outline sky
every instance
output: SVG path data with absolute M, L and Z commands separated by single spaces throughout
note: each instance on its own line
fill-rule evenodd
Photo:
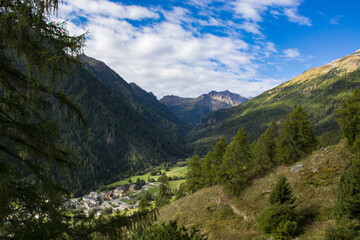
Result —
M 360 1 L 356 0 L 182 0 L 125 0 L 121 1 L 109 0 L 64 0 L 55 19 L 59 21 L 67 20 L 67 28 L 71 35 L 81 34 L 87 32 L 85 54 L 104 62 L 128 82 L 134 82 L 146 91 L 154 93 L 159 100 L 166 95 L 175 95 L 183 97 L 196 97 L 213 90 L 218 91 L 228 90 L 246 97 L 253 97 L 290 79 L 313 67 L 321 66 L 331 61 L 352 53 L 360 49 L 360 17 L 358 13 Z

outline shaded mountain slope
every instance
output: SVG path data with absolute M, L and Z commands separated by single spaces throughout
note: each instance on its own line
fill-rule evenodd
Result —
M 356 88 L 360 88 L 360 51 L 359 51 L 340 59 L 334 61 L 322 67 L 311 69 L 289 81 L 261 94 L 247 102 L 232 108 L 219 110 L 202 119 L 199 125 L 190 132 L 186 137 L 187 141 L 191 142 L 191 146 L 199 153 L 204 154 L 222 135 L 229 139 L 235 135 L 238 130 L 243 126 L 248 133 L 251 141 L 257 139 L 265 130 L 269 122 L 273 120 L 279 121 L 292 111 L 296 106 L 301 105 L 309 114 L 311 119 L 315 125 L 315 129 L 316 135 L 321 136 L 320 141 L 322 145 L 327 145 L 336 143 L 340 138 L 340 134 L 339 127 L 335 120 L 335 114 L 334 109 Z
M 212 91 L 207 94 L 204 94 L 196 98 L 184 98 L 172 95 L 168 96 L 164 96 L 160 101 L 162 103 L 172 110 L 171 111 L 183 121 L 189 123 L 190 126 L 193 126 L 199 123 L 201 119 L 207 116 L 211 113 L 219 109 L 228 108 L 235 106 L 247 101 L 249 99 L 233 93 L 226 91 L 220 92 Z
M 119 95 L 125 102 L 135 109 L 135 111 L 153 124 L 165 129 L 170 132 L 177 135 L 182 136 L 187 129 L 185 124 L 171 112 L 168 108 L 158 101 L 152 93 L 149 93 L 139 87 L 134 83 L 128 84 L 124 79 L 111 69 L 104 63 L 100 61 L 82 54 L 81 60 L 85 68 L 101 81 L 108 88 Z
M 170 132 L 160 126 L 155 125 L 136 111 L 131 105 L 127 103 L 115 91 L 111 91 L 106 85 L 95 76 L 80 65 L 75 71 L 70 78 L 63 82 L 60 88 L 64 90 L 66 94 L 72 96 L 75 103 L 79 105 L 88 123 L 88 129 L 79 128 L 75 123 L 71 123 L 68 128 L 64 126 L 61 132 L 63 140 L 69 150 L 74 153 L 79 164 L 77 170 L 73 172 L 73 179 L 61 177 L 66 184 L 73 190 L 88 190 L 102 184 L 107 184 L 115 180 L 142 170 L 150 166 L 154 166 L 166 161 L 174 161 L 176 158 L 183 157 L 183 153 L 182 146 L 177 137 Z M 62 119 L 63 123 L 67 120 Z

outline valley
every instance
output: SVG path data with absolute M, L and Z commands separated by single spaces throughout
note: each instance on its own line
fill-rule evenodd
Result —
M 360 66 L 359 33 L 358 3 L 333 2 L 275 0 L 269 1 L 236 0 L 232 1 L 128 1 L 106 0 L 72 1 L 41 0 L 37 1 L 0 1 L 0 239 L 13 240 L 31 239 L 42 240 L 264 240 L 355 240 L 360 238 Z

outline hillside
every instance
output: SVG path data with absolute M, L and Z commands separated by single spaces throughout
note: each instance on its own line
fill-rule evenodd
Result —
M 336 143 L 340 138 L 340 131 L 335 119 L 334 109 L 356 88 L 360 88 L 360 50 L 352 54 L 336 60 L 322 67 L 311 69 L 289 81 L 261 94 L 254 98 L 236 107 L 218 110 L 207 117 L 201 120 L 200 124 L 187 134 L 186 140 L 198 153 L 203 154 L 222 136 L 228 139 L 232 138 L 241 127 L 244 127 L 249 135 L 250 141 L 257 139 L 266 128 L 268 123 L 273 120 L 279 121 L 292 111 L 296 106 L 301 105 L 308 113 L 315 126 L 316 135 L 320 137 L 320 144 L 324 146 Z
M 103 82 L 108 79 L 105 74 L 101 81 L 98 76 L 91 73 L 80 65 L 69 78 L 59 87 L 68 95 L 72 96 L 73 100 L 81 108 L 88 123 L 88 128 L 77 127 L 76 123 L 71 122 L 69 126 L 65 125 L 66 119 L 59 119 L 64 123 L 61 132 L 62 139 L 67 148 L 76 156 L 78 165 L 72 173 L 72 178 L 65 176 L 58 176 L 72 191 L 79 190 L 84 191 L 108 184 L 118 179 L 134 174 L 151 166 L 156 166 L 161 163 L 174 160 L 184 156 L 182 145 L 172 131 L 160 125 L 155 124 L 145 117 L 123 99 L 118 93 L 107 86 Z M 172 127 L 177 125 L 169 123 Z M 130 90 L 129 94 L 133 94 Z
M 203 232 L 207 233 L 210 239 L 266 239 L 258 232 L 257 227 L 256 219 L 262 210 L 267 206 L 269 193 L 275 184 L 279 176 L 283 174 L 287 177 L 292 187 L 294 195 L 297 199 L 296 203 L 303 218 L 297 239 L 323 239 L 325 231 L 328 225 L 334 223 L 333 209 L 335 201 L 337 187 L 341 174 L 348 165 L 351 155 L 343 143 L 338 145 L 330 146 L 314 152 L 294 165 L 290 166 L 280 166 L 274 169 L 262 178 L 253 180 L 246 189 L 242 192 L 238 198 L 226 194 L 220 186 L 216 186 L 204 189 L 173 202 L 160 210 L 158 222 L 165 222 L 171 220 L 177 220 L 181 223 L 189 227 L 194 226 L 198 228 Z M 291 168 L 298 166 L 298 172 Z
M 247 101 L 249 99 L 233 93 L 226 91 L 218 92 L 212 91 L 207 94 L 204 94 L 196 98 L 184 98 L 176 96 L 171 95 L 163 97 L 160 102 L 167 106 L 175 115 L 185 122 L 189 123 L 190 126 L 194 126 L 199 123 L 201 119 L 207 116 L 211 113 L 217 110 L 231 107 L 236 106 L 242 103 Z
M 151 93 L 149 93 L 142 89 L 134 83 L 129 84 L 119 75 L 104 63 L 100 61 L 82 54 L 81 59 L 83 66 L 107 87 L 121 97 L 123 101 L 130 105 L 136 112 L 151 123 L 172 133 L 178 136 L 183 136 L 186 130 L 186 124 L 174 115 L 166 106 L 159 102 L 155 96 Z

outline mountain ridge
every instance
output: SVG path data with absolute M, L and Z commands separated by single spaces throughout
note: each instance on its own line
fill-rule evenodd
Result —
M 314 123 L 316 135 L 320 137 L 320 143 L 324 146 L 329 143 L 334 144 L 339 140 L 341 135 L 338 124 L 336 122 L 334 109 L 356 88 L 360 88 L 360 50 L 334 61 L 321 67 L 313 68 L 286 82 L 274 88 L 264 92 L 256 97 L 238 106 L 232 108 L 219 110 L 212 113 L 200 121 L 199 125 L 192 129 L 186 136 L 186 141 L 194 148 L 197 153 L 204 154 L 210 149 L 219 138 L 223 136 L 230 140 L 242 126 L 249 134 L 250 141 L 256 140 L 265 130 L 269 122 L 273 120 L 279 121 L 292 111 L 296 106 L 301 105 L 308 113 L 310 118 Z
M 227 90 L 219 92 L 212 91 L 206 94 L 203 94 L 195 98 L 185 98 L 177 96 L 171 95 L 167 95 L 160 99 L 160 102 L 167 106 L 172 112 L 182 120 L 189 123 L 192 127 L 193 126 L 199 123 L 201 119 L 205 117 L 209 114 L 219 109 L 228 108 L 235 106 L 247 101 L 248 99 L 238 94 L 232 93 Z

